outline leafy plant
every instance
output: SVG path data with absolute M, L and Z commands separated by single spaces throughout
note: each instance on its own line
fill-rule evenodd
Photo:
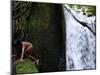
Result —
M 71 8 L 77 11 L 82 12 L 86 15 L 89 16 L 96 15 L 96 6 L 84 5 L 71 4 L 68 4 Z

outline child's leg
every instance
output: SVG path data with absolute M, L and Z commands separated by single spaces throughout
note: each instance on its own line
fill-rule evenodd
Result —
M 30 55 L 29 57 L 33 60 L 35 60 L 36 64 L 39 65 L 39 60 L 34 57 Z
M 24 54 L 26 58 L 30 56 L 32 53 L 32 49 L 28 50 L 25 50 L 25 53 Z
M 31 57 L 32 52 L 32 48 L 30 47 L 26 50 L 25 51 L 25 56 L 30 58 L 35 61 L 38 66 L 39 64 L 39 60 L 36 58 L 32 56 Z

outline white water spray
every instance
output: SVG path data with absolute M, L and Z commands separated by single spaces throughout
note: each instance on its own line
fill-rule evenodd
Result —
M 66 26 L 66 70 L 76 70 L 91 69 L 95 69 L 96 67 L 96 50 L 95 52 L 96 48 L 96 38 L 94 34 L 86 27 L 83 26 L 75 20 L 70 12 L 64 7 L 64 11 Z M 77 15 L 77 11 L 76 13 L 73 9 L 72 12 L 73 14 L 74 12 L 74 16 L 80 20 L 82 20 L 88 23 L 89 27 L 95 32 L 95 20 L 94 22 L 95 18 L 93 17 L 87 17 L 81 14 Z

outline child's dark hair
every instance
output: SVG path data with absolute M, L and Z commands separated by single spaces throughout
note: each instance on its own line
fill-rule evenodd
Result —
M 20 31 L 16 31 L 13 36 L 12 44 L 16 51 L 15 50 L 17 57 L 18 58 L 19 58 L 21 54 L 21 50 L 22 46 L 21 41 L 25 40 L 24 39 L 24 37 L 23 39 Z
M 18 31 L 14 32 L 13 36 L 12 40 L 13 38 L 12 43 L 14 47 L 16 47 L 20 45 L 21 45 L 21 41 L 25 41 L 25 38 L 23 37 L 22 36 L 21 30 L 16 30 Z
M 13 46 L 18 46 L 16 45 L 20 44 L 21 40 L 21 36 L 19 32 L 15 32 L 13 35 Z

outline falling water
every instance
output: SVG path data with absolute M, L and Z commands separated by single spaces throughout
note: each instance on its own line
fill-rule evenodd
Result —
M 82 14 L 78 13 L 80 12 L 75 12 L 73 9 L 72 14 L 69 12 L 64 6 L 64 12 L 66 24 L 66 42 L 67 40 L 66 45 L 66 70 L 76 70 L 91 69 L 95 69 L 96 67 L 96 50 L 95 52 L 96 48 L 96 38 L 94 34 L 93 33 L 94 31 L 95 33 L 95 18 L 94 16 L 90 17 L 87 17 Z M 93 32 L 90 31 L 87 27 L 83 26 L 79 23 L 73 18 L 74 17 L 72 15 L 73 13 L 76 18 L 79 18 L 79 20 L 83 20 L 88 23 L 86 24 L 89 25 L 89 26 Z M 78 17 L 79 15 L 80 17 L 80 18 Z

